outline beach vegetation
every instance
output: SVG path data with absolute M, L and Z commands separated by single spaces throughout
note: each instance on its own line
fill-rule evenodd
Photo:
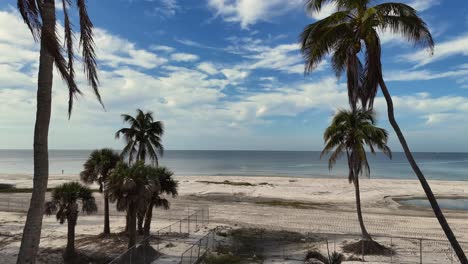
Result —
M 124 122 L 129 124 L 130 127 L 120 129 L 116 132 L 115 136 L 118 140 L 121 136 L 125 139 L 126 145 L 123 149 L 121 155 L 123 159 L 127 159 L 129 164 L 131 164 L 136 161 L 146 162 L 148 158 L 151 162 L 151 163 L 157 166 L 159 158 L 164 152 L 164 148 L 162 144 L 162 137 L 164 133 L 164 126 L 162 121 L 155 121 L 152 112 L 144 112 L 140 109 L 137 109 L 137 113 L 135 117 L 127 114 L 122 114 L 121 116 Z
M 148 207 L 149 202 L 156 191 L 160 189 L 159 182 L 148 178 L 147 176 L 155 173 L 156 168 L 151 166 L 146 165 L 140 161 L 132 165 L 128 165 L 120 162 L 112 172 L 107 182 L 108 186 L 109 196 L 110 201 L 116 203 L 116 207 L 118 211 L 125 211 L 127 216 L 127 232 L 129 239 L 128 244 L 128 248 L 132 248 L 136 243 L 137 234 L 136 229 L 136 219 L 139 212 L 145 211 Z
M 110 235 L 109 206 L 109 200 L 108 191 L 105 187 L 105 183 L 107 180 L 111 172 L 117 165 L 120 160 L 120 155 L 111 149 L 105 148 L 98 150 L 94 150 L 86 161 L 83 166 L 84 168 L 82 172 L 81 170 L 80 177 L 84 183 L 89 184 L 97 183 L 99 186 L 99 192 L 103 193 L 104 201 L 104 226 L 103 235 Z
M 64 81 L 68 89 L 68 116 L 72 113 L 74 98 L 82 92 L 76 84 L 74 59 L 76 58 L 74 49 L 75 45 L 75 38 L 69 13 L 72 6 L 76 6 L 78 10 L 77 17 L 79 21 L 77 29 L 81 51 L 82 63 L 85 76 L 98 100 L 102 103 L 98 88 L 99 83 L 97 69 L 97 62 L 93 34 L 93 24 L 87 12 L 87 4 L 85 0 L 68 1 L 40 0 L 17 0 L 19 12 L 30 31 L 34 40 L 40 43 L 36 112 L 36 118 L 33 143 L 34 183 L 31 201 L 24 227 L 17 263 L 35 263 L 40 241 L 43 215 L 49 172 L 48 138 L 51 115 L 54 64 L 60 76 Z M 57 31 L 57 9 L 63 13 L 64 44 L 61 40 Z
M 71 260 L 76 257 L 75 246 L 75 227 L 77 223 L 79 213 L 91 214 L 97 212 L 97 206 L 91 190 L 87 187 L 75 182 L 61 184 L 52 190 L 51 200 L 45 203 L 45 214 L 50 215 L 55 214 L 58 221 L 63 225 L 66 221 L 68 225 L 67 240 L 67 245 L 64 254 L 64 258 L 66 261 Z M 81 204 L 81 210 L 79 209 Z
M 383 153 L 391 158 L 391 153 L 390 149 L 387 145 L 388 139 L 388 135 L 387 131 L 376 126 L 375 113 L 370 110 L 365 110 L 358 109 L 349 111 L 341 110 L 334 116 L 330 126 L 325 131 L 324 136 L 325 146 L 320 156 L 329 155 L 328 159 L 329 169 L 331 170 L 338 160 L 345 154 L 349 170 L 348 179 L 350 183 L 354 184 L 355 190 L 357 212 L 363 240 L 372 240 L 370 235 L 366 229 L 362 215 L 359 182 L 359 177 L 363 175 L 370 176 L 370 167 L 367 159 L 366 146 L 375 155 L 375 150 L 379 150 Z
M 320 263 L 327 264 L 341 264 L 345 259 L 344 255 L 340 253 L 336 252 L 330 253 L 326 256 L 321 253 L 321 252 L 315 250 L 311 250 L 307 252 L 305 259 L 306 262 L 309 262 L 313 260 L 319 261 Z
M 382 52 L 379 32 L 390 31 L 401 36 L 416 46 L 426 47 L 430 56 L 433 54 L 435 44 L 427 25 L 414 8 L 406 4 L 395 2 L 381 3 L 371 6 L 372 0 L 306 0 L 306 8 L 308 12 L 318 12 L 322 10 L 326 3 L 335 3 L 337 11 L 326 17 L 306 26 L 300 36 L 301 51 L 305 60 L 305 72 L 310 73 L 322 62 L 326 55 L 331 54 L 332 67 L 338 77 L 346 71 L 348 95 L 348 99 L 352 110 L 357 109 L 359 101 L 362 108 L 372 110 L 379 86 L 384 96 L 387 106 L 388 119 L 398 138 L 409 163 L 419 180 L 437 219 L 458 257 L 461 263 L 468 263 L 466 256 L 444 215 L 430 186 L 415 160 L 407 142 L 395 118 L 393 100 L 383 77 L 381 57 Z M 364 63 L 360 60 L 364 57 Z
M 266 200 L 262 201 L 256 201 L 255 204 L 270 206 L 289 207 L 299 209 L 315 209 L 317 208 L 319 204 L 314 203 L 297 201 L 289 200 Z
M 236 182 L 227 180 L 223 181 L 217 181 L 199 180 L 201 181 L 196 181 L 200 183 L 211 184 L 225 185 L 240 186 L 256 186 L 258 185 L 247 182 Z M 261 183 L 263 184 L 258 184 L 261 185 L 265 185 L 269 183 Z
M 148 205 L 144 213 L 144 217 L 139 218 L 138 228 L 139 233 L 143 233 L 146 237 L 150 235 L 151 222 L 153 217 L 153 207 L 161 207 L 166 210 L 170 209 L 170 202 L 166 199 L 165 195 L 175 197 L 178 193 L 178 183 L 173 177 L 174 173 L 166 167 L 159 167 L 149 171 L 152 172 L 147 175 L 148 179 L 159 183 L 160 188 L 154 189 L 149 201 Z M 143 221 L 139 219 L 144 219 L 144 227 L 143 225 Z

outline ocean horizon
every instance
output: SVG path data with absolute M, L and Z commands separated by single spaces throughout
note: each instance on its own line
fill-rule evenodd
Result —
M 160 165 L 165 166 L 174 171 L 176 175 L 189 176 L 280 176 L 303 177 L 321 177 L 346 178 L 348 169 L 344 160 L 338 161 L 333 170 L 329 172 L 327 158 L 320 159 L 320 151 L 273 151 L 251 150 L 166 150 L 160 161 Z M 415 158 L 428 179 L 441 180 L 464 181 L 468 180 L 468 153 L 422 152 L 414 152 Z M 381 154 L 374 155 L 368 154 L 371 171 L 370 178 L 389 179 L 416 179 L 403 152 L 394 152 L 391 160 Z M 81 171 L 83 164 L 92 150 L 50 150 L 49 155 L 51 175 L 69 175 L 77 175 Z M 0 150 L 0 175 L 11 174 L 33 174 L 33 154 L 32 150 Z

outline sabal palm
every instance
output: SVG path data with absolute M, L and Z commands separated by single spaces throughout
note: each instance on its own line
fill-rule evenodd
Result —
M 359 177 L 363 174 L 370 175 L 370 169 L 367 158 L 366 151 L 366 146 L 374 155 L 376 149 L 391 157 L 391 153 L 390 149 L 387 145 L 388 139 L 388 133 L 383 129 L 376 126 L 374 113 L 370 110 L 365 110 L 358 109 L 349 111 L 340 110 L 334 117 L 330 125 L 325 131 L 324 136 L 325 146 L 321 155 L 330 154 L 329 161 L 329 169 L 331 170 L 339 158 L 344 154 L 346 154 L 349 171 L 348 179 L 350 183 L 354 183 L 355 189 L 357 214 L 363 238 L 367 240 L 372 239 L 365 227 L 362 215 L 360 196 Z
M 97 206 L 91 190 L 87 187 L 75 182 L 71 182 L 60 185 L 53 189 L 51 201 L 47 202 L 45 205 L 45 214 L 50 215 L 55 214 L 58 221 L 62 224 L 66 222 L 68 223 L 67 243 L 66 249 L 63 257 L 68 260 L 73 258 L 76 255 L 74 243 L 75 237 L 75 227 L 77 223 L 79 212 L 89 214 L 97 212 Z M 81 204 L 81 210 L 79 210 L 79 204 Z
M 154 121 L 153 114 L 152 112 L 144 113 L 141 109 L 137 109 L 137 115 L 134 117 L 127 114 L 122 114 L 122 118 L 124 122 L 129 123 L 130 127 L 128 128 L 123 128 L 116 132 L 115 136 L 118 140 L 122 135 L 126 141 L 126 145 L 122 151 L 122 157 L 128 158 L 130 165 L 134 160 L 145 162 L 147 157 L 157 165 L 159 157 L 163 155 L 164 149 L 161 138 L 164 133 L 164 127 L 162 121 Z
M 98 90 L 98 80 L 93 38 L 93 25 L 87 13 L 86 0 L 64 0 L 60 1 L 64 16 L 64 34 L 65 50 L 57 34 L 56 29 L 56 7 L 55 0 L 17 0 L 18 9 L 36 41 L 40 41 L 40 51 L 37 96 L 36 120 L 34 134 L 34 170 L 33 191 L 25 225 L 19 253 L 17 263 L 34 263 L 39 246 L 45 197 L 49 173 L 48 154 L 48 132 L 50 122 L 54 63 L 60 75 L 67 85 L 69 92 L 68 114 L 71 114 L 74 96 L 81 93 L 77 86 L 75 81 L 73 41 L 74 37 L 68 12 L 72 3 L 76 3 L 78 11 L 80 39 L 84 70 L 86 77 L 100 102 L 101 100 Z
M 103 234 L 110 234 L 109 207 L 109 203 L 108 192 L 105 188 L 105 183 L 109 176 L 111 172 L 117 165 L 120 160 L 120 155 L 111 149 L 106 148 L 98 150 L 94 150 L 91 154 L 83 166 L 84 168 L 80 175 L 81 180 L 87 184 L 97 183 L 99 186 L 99 191 L 104 194 L 104 227 Z
M 138 212 L 145 211 L 153 195 L 153 193 L 159 189 L 159 183 L 151 179 L 148 179 L 147 175 L 152 175 L 155 168 L 144 164 L 144 163 L 140 161 L 130 166 L 123 163 L 119 163 L 116 168 L 111 174 L 107 182 L 107 188 L 109 192 L 110 201 L 115 202 L 118 211 L 126 211 L 128 218 L 128 233 L 129 237 L 128 248 L 133 247 L 136 243 L 136 217 Z
M 154 181 L 158 181 L 161 189 L 154 191 L 149 204 L 145 213 L 144 230 L 145 237 L 150 234 L 150 229 L 153 213 L 153 207 L 162 207 L 166 210 L 170 208 L 170 204 L 168 200 L 163 195 L 168 195 L 173 197 L 177 196 L 178 192 L 178 183 L 173 177 L 174 173 L 170 170 L 165 167 L 159 167 L 155 169 L 153 174 L 147 176 Z
M 325 18 L 307 26 L 301 36 L 301 50 L 306 61 L 306 72 L 312 71 L 329 52 L 332 56 L 332 65 L 338 77 L 345 69 L 347 76 L 349 101 L 352 109 L 356 109 L 359 100 L 364 108 L 372 109 L 374 100 L 379 86 L 387 103 L 389 121 L 394 129 L 410 164 L 421 184 L 440 224 L 458 257 L 462 263 L 468 263 L 467 259 L 454 234 L 446 220 L 426 179 L 416 162 L 411 152 L 404 136 L 395 118 L 394 113 L 393 101 L 383 78 L 381 60 L 381 46 L 378 32 L 389 30 L 394 33 L 401 35 L 414 44 L 427 48 L 432 55 L 434 47 L 434 42 L 425 22 L 419 17 L 416 10 L 409 6 L 401 3 L 386 3 L 370 6 L 371 0 L 307 0 L 306 8 L 310 11 L 320 11 L 326 2 L 336 4 L 338 11 Z M 362 51 L 365 61 L 364 65 L 360 62 L 358 54 Z

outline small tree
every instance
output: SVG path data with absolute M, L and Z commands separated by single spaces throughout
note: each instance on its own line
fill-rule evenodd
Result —
M 136 243 L 136 217 L 138 212 L 145 211 L 154 192 L 159 189 L 159 182 L 150 179 L 146 176 L 154 173 L 155 168 L 146 165 L 142 162 L 138 162 L 131 166 L 123 163 L 119 163 L 116 168 L 111 174 L 107 183 L 108 184 L 109 196 L 110 201 L 116 202 L 117 210 L 126 212 L 128 217 L 128 235 L 129 237 L 128 248 L 133 247 Z
M 178 182 L 172 177 L 174 173 L 165 167 L 159 167 L 155 169 L 155 173 L 148 175 L 149 179 L 159 182 L 160 188 L 154 192 L 152 196 L 148 206 L 145 213 L 144 228 L 143 228 L 145 236 L 149 236 L 150 232 L 150 228 L 153 214 L 153 207 L 162 207 L 166 210 L 170 208 L 170 202 L 162 195 L 169 195 L 175 197 L 178 193 Z
M 99 191 L 104 194 L 104 228 L 103 233 L 106 235 L 110 234 L 109 207 L 109 201 L 108 192 L 105 188 L 105 182 L 108 178 L 111 172 L 117 165 L 120 160 L 120 155 L 114 152 L 112 149 L 104 148 L 105 149 L 97 150 L 93 151 L 88 159 L 84 164 L 84 168 L 80 175 L 81 180 L 87 184 L 97 183 L 99 186 Z
M 70 183 L 65 183 L 55 188 L 52 192 L 52 200 L 45 203 L 45 214 L 48 215 L 56 214 L 57 220 L 62 224 L 66 222 L 68 223 L 67 244 L 63 259 L 68 260 L 72 259 L 76 256 L 74 243 L 75 239 L 75 227 L 77 223 L 79 212 L 79 203 L 81 203 L 81 212 L 88 214 L 94 213 L 98 210 L 91 189 L 76 182 L 72 182 Z
M 115 135 L 116 139 L 119 139 L 122 135 L 127 143 L 121 154 L 122 158 L 128 158 L 129 165 L 136 161 L 141 161 L 144 163 L 148 157 L 151 162 L 157 166 L 159 157 L 163 156 L 164 149 L 162 142 L 162 137 L 164 133 L 164 126 L 162 121 L 154 121 L 153 113 L 149 111 L 145 113 L 141 109 L 137 109 L 137 115 L 134 117 L 125 113 L 121 115 L 124 122 L 129 124 L 130 128 L 123 128 L 117 131 Z
M 364 240 L 372 240 L 365 227 L 362 215 L 360 196 L 359 177 L 363 174 L 370 175 L 370 168 L 368 162 L 365 148 L 368 147 L 372 153 L 375 153 L 375 149 L 379 150 L 391 158 L 391 153 L 390 149 L 387 145 L 388 139 L 387 131 L 375 125 L 375 119 L 373 111 L 369 110 L 365 111 L 359 109 L 348 111 L 341 110 L 335 115 L 330 125 L 326 130 L 324 134 L 325 146 L 322 152 L 322 156 L 331 152 L 329 159 L 329 169 L 331 170 L 338 159 L 345 153 L 346 154 L 349 170 L 349 182 L 354 184 L 355 189 L 357 214 L 362 234 Z

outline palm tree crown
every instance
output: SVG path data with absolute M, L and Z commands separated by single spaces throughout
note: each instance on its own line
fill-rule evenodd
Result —
M 100 193 L 104 192 L 104 227 L 103 234 L 107 235 L 110 234 L 109 202 L 109 199 L 107 190 L 104 190 L 105 183 L 109 176 L 111 172 L 117 165 L 120 160 L 120 155 L 114 152 L 112 149 L 105 148 L 103 149 L 93 151 L 88 159 L 84 164 L 84 168 L 80 175 L 81 180 L 87 184 L 98 183 Z
M 153 175 L 156 168 L 145 165 L 142 161 L 138 161 L 134 165 L 130 166 L 123 163 L 119 163 L 115 170 L 111 174 L 108 180 L 106 189 L 109 190 L 109 197 L 112 202 L 116 202 L 117 210 L 127 212 L 127 219 L 129 238 L 128 248 L 130 248 L 134 246 L 136 242 L 136 218 L 138 213 L 145 212 L 154 193 L 160 189 L 159 182 L 149 178 L 148 175 Z
M 140 219 L 138 224 L 138 228 L 147 236 L 149 235 L 150 229 L 153 213 L 153 207 L 161 207 L 167 210 L 170 208 L 170 201 L 162 195 L 169 195 L 175 197 L 178 193 L 178 182 L 174 180 L 173 175 L 174 173 L 165 167 L 159 167 L 152 171 L 155 172 L 148 175 L 149 179 L 159 182 L 160 188 L 159 190 L 155 190 L 153 193 L 147 208 L 144 214 L 140 215 Z M 145 216 L 144 223 L 144 228 L 143 225 L 143 216 Z
M 114 169 L 120 160 L 120 156 L 111 149 L 105 148 L 98 150 L 94 150 L 90 155 L 90 156 L 83 166 L 84 168 L 80 175 L 81 180 L 87 184 L 98 183 L 100 187 L 100 192 L 103 192 L 104 184 L 112 169 Z
M 61 3 L 63 11 L 64 25 L 64 34 L 65 50 L 54 28 L 44 28 L 41 23 L 43 22 L 41 7 L 51 1 L 28 0 L 18 0 L 17 5 L 24 21 L 30 30 L 33 36 L 36 41 L 43 37 L 43 42 L 49 53 L 53 56 L 55 64 L 62 78 L 67 84 L 69 91 L 69 99 L 68 112 L 70 116 L 72 110 L 74 97 L 81 92 L 76 84 L 75 77 L 74 62 L 75 58 L 74 51 L 74 34 L 69 14 L 69 9 L 74 1 L 78 10 L 80 39 L 79 42 L 82 52 L 83 68 L 88 81 L 99 101 L 102 105 L 101 97 L 98 89 L 99 83 L 97 68 L 97 64 L 93 34 L 93 24 L 90 19 L 87 12 L 86 0 L 62 0 Z
M 97 210 L 97 206 L 94 198 L 91 189 L 76 182 L 71 182 L 69 183 L 65 183 L 55 188 L 52 192 L 52 200 L 45 203 L 45 214 L 50 215 L 56 213 L 56 219 L 62 224 L 68 221 L 67 245 L 64 254 L 64 260 L 73 260 L 75 256 L 75 247 L 74 243 L 75 237 L 75 225 L 76 227 L 79 211 L 79 203 L 81 203 L 81 212 L 88 214 L 95 213 Z
M 369 7 L 371 0 L 307 0 L 306 7 L 311 12 L 319 12 L 327 2 L 336 4 L 338 11 L 325 18 L 307 26 L 300 36 L 301 50 L 306 62 L 306 73 L 313 71 L 326 55 L 331 53 L 332 66 L 337 76 L 341 75 L 345 69 L 347 73 L 348 91 L 351 108 L 355 109 L 357 103 L 360 99 L 362 107 L 372 108 L 374 99 L 376 95 L 380 77 L 382 72 L 380 58 L 381 51 L 380 40 L 378 32 L 383 32 L 389 30 L 393 33 L 401 35 L 414 44 L 429 48 L 432 53 L 434 42 L 425 22 L 417 15 L 417 11 L 408 5 L 401 3 L 384 3 Z M 358 55 L 362 51 L 365 62 L 363 65 Z
M 339 158 L 346 152 L 350 168 L 349 181 L 352 182 L 363 173 L 370 174 L 370 168 L 367 160 L 366 145 L 374 155 L 376 148 L 391 158 L 391 149 L 387 146 L 388 138 L 388 134 L 386 130 L 375 126 L 375 114 L 370 110 L 363 110 L 359 109 L 355 111 L 340 110 L 334 117 L 330 125 L 326 130 L 324 135 L 325 146 L 321 156 L 331 153 L 329 159 L 329 168 L 331 169 Z
M 145 162 L 147 155 L 157 166 L 158 162 L 158 157 L 163 155 L 164 149 L 161 138 L 164 133 L 164 127 L 162 121 L 154 121 L 153 114 L 152 112 L 145 113 L 138 108 L 136 118 L 126 114 L 121 115 L 125 123 L 130 123 L 130 128 L 123 128 L 116 132 L 116 138 L 120 138 L 121 135 L 123 135 L 127 145 L 124 148 L 121 155 L 129 159 L 129 163 L 131 163 L 135 160 Z
M 58 221 L 62 224 L 68 220 L 74 220 L 70 217 L 78 213 L 78 202 L 82 203 L 81 204 L 81 212 L 88 214 L 91 214 L 97 212 L 97 206 L 95 202 L 95 199 L 92 194 L 92 190 L 87 187 L 75 182 L 65 183 L 61 185 L 56 187 L 52 192 L 52 200 L 46 203 L 46 207 L 45 214 L 50 215 L 56 213 L 56 217 Z

